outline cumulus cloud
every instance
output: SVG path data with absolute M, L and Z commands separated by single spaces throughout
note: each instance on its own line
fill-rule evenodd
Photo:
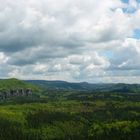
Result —
M 0 52 L 0 64 L 6 63 L 7 62 L 9 58 L 6 56 L 5 55 L 3 52 Z
M 121 82 L 123 78 L 125 82 L 135 82 L 135 78 L 130 79 L 131 77 L 138 76 L 140 73 L 139 69 L 140 65 L 139 61 L 140 55 L 140 43 L 139 39 L 133 36 L 136 29 L 139 29 L 140 25 L 139 14 L 140 16 L 140 4 L 135 0 L 131 0 L 127 3 L 125 3 L 121 0 L 70 0 L 13 0 L 15 1 L 7 0 L 0 0 L 1 3 L 0 8 L 0 77 L 15 77 L 23 79 L 49 79 L 53 80 L 55 79 L 73 81 L 105 82 Z M 140 36 L 138 33 L 136 36 Z

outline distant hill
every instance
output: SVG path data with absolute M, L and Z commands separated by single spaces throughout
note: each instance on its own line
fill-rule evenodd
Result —
M 93 91 L 109 92 L 128 92 L 132 93 L 130 92 L 140 93 L 140 85 L 138 84 L 125 84 L 121 83 L 117 84 L 93 84 L 85 82 L 77 83 L 72 83 L 64 81 L 53 81 L 37 80 L 26 80 L 28 81 L 24 81 L 31 84 L 37 85 L 45 89 L 58 90 L 80 90 L 91 91 L 95 90 Z
M 46 90 L 77 90 L 92 91 L 109 92 L 117 92 L 130 93 L 132 92 L 136 93 L 140 93 L 140 84 L 125 84 L 121 83 L 117 84 L 103 84 L 105 83 L 99 84 L 93 84 L 85 82 L 77 83 L 72 83 L 64 81 L 54 81 L 36 80 L 20 80 L 13 78 L 9 79 L 0 79 L 0 90 L 17 89 L 23 88 L 26 89 L 32 89 L 33 92 L 39 92 L 41 89 L 42 88 Z
M 96 84 L 90 84 L 85 82 L 79 83 L 72 83 L 64 81 L 53 81 L 37 80 L 29 80 L 25 81 L 25 82 L 40 86 L 41 87 L 47 89 L 58 89 L 63 90 L 61 89 L 70 90 L 81 90 L 94 89 L 98 86 L 100 85 Z
M 24 82 L 24 81 L 13 78 L 9 79 L 0 79 L 0 88 L 1 92 L 2 90 L 17 89 L 21 89 L 19 88 L 26 89 L 30 89 L 34 92 L 36 92 L 40 90 L 38 86 L 28 83 Z

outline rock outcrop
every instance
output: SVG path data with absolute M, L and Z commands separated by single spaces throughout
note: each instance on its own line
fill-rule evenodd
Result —
M 0 91 L 0 99 L 5 99 L 14 97 L 23 96 L 28 96 L 32 95 L 32 90 L 30 89 L 11 89 L 8 91 Z

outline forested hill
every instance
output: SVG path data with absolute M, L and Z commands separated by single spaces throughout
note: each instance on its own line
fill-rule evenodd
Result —
M 24 82 L 24 81 L 13 78 L 9 79 L 0 79 L 0 90 L 4 90 L 15 89 L 21 89 L 19 88 L 24 89 L 31 89 L 33 91 L 38 91 L 41 89 L 37 86 L 29 83 Z
M 64 81 L 53 81 L 37 80 L 26 80 L 28 81 L 24 81 L 31 84 L 37 85 L 45 89 L 51 89 L 55 90 L 53 89 L 62 90 L 77 90 L 94 91 L 113 92 L 129 92 L 140 93 L 140 84 L 125 84 L 121 83 L 115 84 L 93 84 L 85 82 L 77 83 L 72 83 Z

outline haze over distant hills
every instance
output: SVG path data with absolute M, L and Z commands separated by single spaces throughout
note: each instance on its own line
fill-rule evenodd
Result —
M 37 80 L 26 80 L 25 82 L 32 84 L 37 85 L 45 89 L 51 89 L 55 90 L 53 89 L 60 90 L 86 90 L 90 91 L 88 90 L 94 91 L 92 90 L 97 91 L 105 91 L 122 92 L 140 92 L 140 84 L 130 84 L 120 83 L 116 84 L 112 83 L 108 84 L 103 83 L 99 83 L 95 84 L 86 82 L 74 83 L 69 82 L 65 81 L 53 81 Z

